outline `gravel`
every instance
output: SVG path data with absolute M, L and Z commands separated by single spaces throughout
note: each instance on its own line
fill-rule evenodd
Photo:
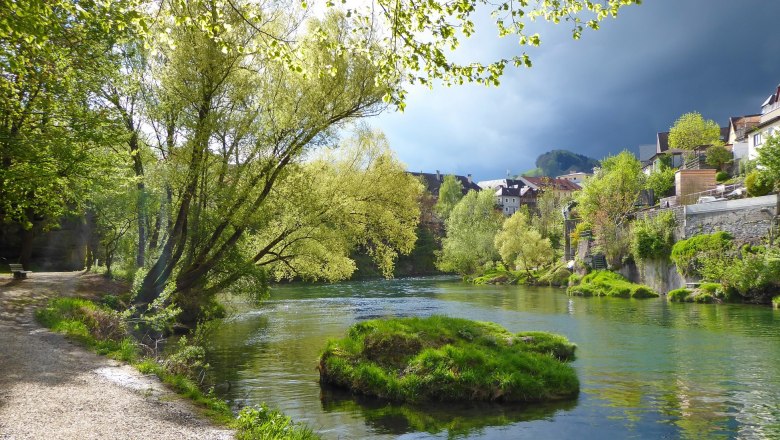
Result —
M 60 273 L 31 273 L 26 280 L 15 281 L 8 275 L 0 275 L 0 440 L 45 439 L 232 439 L 233 432 L 213 425 L 198 415 L 192 404 L 170 391 L 154 377 L 145 376 L 130 366 L 96 355 L 72 343 L 62 336 L 40 327 L 33 318 L 33 310 L 49 297 L 70 295 L 79 290 L 79 286 L 94 280 L 78 272 Z

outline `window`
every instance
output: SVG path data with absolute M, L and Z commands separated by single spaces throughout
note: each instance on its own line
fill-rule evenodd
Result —
M 758 133 L 753 136 L 753 142 L 755 146 L 763 144 L 762 143 L 762 134 L 760 133 Z

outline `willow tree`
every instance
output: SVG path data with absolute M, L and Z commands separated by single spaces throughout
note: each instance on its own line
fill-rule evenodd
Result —
M 253 9 L 219 10 L 216 3 L 204 1 L 170 5 L 169 18 L 185 22 L 170 28 L 170 40 L 162 41 L 154 62 L 156 92 L 169 115 L 160 125 L 177 136 L 170 144 L 167 135 L 159 148 L 171 194 L 165 239 L 143 280 L 136 300 L 142 309 L 166 290 L 185 312 L 181 319 L 190 323 L 199 317 L 199 310 L 217 285 L 221 288 L 262 275 L 248 266 L 267 262 L 266 257 L 276 255 L 293 232 L 308 226 L 301 218 L 274 236 L 266 235 L 283 213 L 278 208 L 283 201 L 274 197 L 274 188 L 294 183 L 296 165 L 310 149 L 328 141 L 337 128 L 350 121 L 377 113 L 381 109 L 382 97 L 392 85 L 377 81 L 377 69 L 371 59 L 380 49 L 364 42 L 372 36 L 353 32 L 343 15 L 330 14 L 323 21 L 313 21 L 308 32 L 316 34 L 301 40 L 296 49 L 302 71 L 291 70 L 285 62 L 248 48 L 272 45 L 299 24 L 284 15 L 271 15 L 263 30 L 249 25 L 242 17 Z M 338 45 L 350 45 L 352 39 L 360 39 L 367 50 L 358 53 L 333 50 Z M 238 252 L 250 242 L 252 247 L 251 258 L 241 259 Z M 186 18 L 211 16 L 217 20 L 205 23 Z

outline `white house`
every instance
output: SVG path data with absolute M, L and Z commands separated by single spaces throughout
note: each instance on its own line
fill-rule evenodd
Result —
M 747 133 L 748 149 L 748 154 L 750 159 L 757 159 L 757 149 L 761 147 L 769 136 L 776 135 L 780 135 L 780 84 L 774 93 L 769 96 L 762 105 L 760 120 L 758 124 Z

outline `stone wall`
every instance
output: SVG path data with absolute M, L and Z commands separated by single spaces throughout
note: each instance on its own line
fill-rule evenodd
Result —
M 685 206 L 684 236 L 688 238 L 698 234 L 707 234 L 719 231 L 726 231 L 733 235 L 737 242 L 759 244 L 776 226 L 776 217 L 778 213 L 778 194 L 760 197 L 714 202 Z
M 686 280 L 678 273 L 675 264 L 666 259 L 661 260 L 650 260 L 639 263 L 639 280 L 631 280 L 642 283 L 647 285 L 659 293 L 665 294 L 674 289 L 685 287 Z

